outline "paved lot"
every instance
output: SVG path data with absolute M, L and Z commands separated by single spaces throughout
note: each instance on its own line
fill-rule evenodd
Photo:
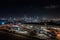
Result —
M 41 40 L 43 39 L 39 39 L 33 38 L 34 39 L 31 38 L 20 35 L 13 34 L 6 32 L 0 31 L 0 40 Z

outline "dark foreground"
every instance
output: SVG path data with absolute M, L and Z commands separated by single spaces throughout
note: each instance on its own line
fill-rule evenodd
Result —
M 0 40 L 43 40 L 41 39 L 34 38 L 30 38 L 20 35 L 18 36 L 13 34 L 7 33 L 9 32 L 0 31 Z

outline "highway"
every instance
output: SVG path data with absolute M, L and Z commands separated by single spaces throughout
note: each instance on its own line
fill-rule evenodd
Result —
M 36 36 L 34 37 L 22 34 L 18 33 L 20 34 L 11 33 L 3 31 L 0 31 L 0 39 L 3 40 L 8 40 L 6 39 L 11 40 L 44 40 L 39 38 L 40 37 L 37 38 Z M 60 40 L 60 31 L 59 28 L 58 27 L 56 28 L 53 27 L 54 29 L 59 30 L 59 32 L 56 32 L 57 36 L 57 38 L 56 36 L 57 40 Z M 6 26 L 8 25 L 4 25 L 2 26 Z M 38 24 L 37 26 L 35 25 L 33 25 L 36 26 L 37 28 Z M 29 26 L 30 26 L 30 25 L 29 24 Z M 41 25 L 39 25 L 39 26 L 40 26 Z M 27 30 L 28 30 L 28 29 L 27 28 Z M 50 39 L 49 38 L 49 40 L 50 40 Z

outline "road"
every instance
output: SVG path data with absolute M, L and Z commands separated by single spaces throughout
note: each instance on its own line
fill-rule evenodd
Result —
M 31 37 L 20 35 L 10 33 L 6 32 L 4 32 L 0 31 L 0 40 L 40 40 L 40 39 Z M 57 40 L 60 40 L 60 31 L 57 35 Z M 35 26 L 36 26 L 36 25 L 35 24 Z M 42 40 L 43 39 L 41 39 L 41 40 Z

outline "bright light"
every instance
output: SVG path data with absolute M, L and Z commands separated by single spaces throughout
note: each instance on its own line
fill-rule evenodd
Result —
M 3 21 L 2 24 L 5 24 Z
M 34 26 L 29 26 L 32 28 Z

